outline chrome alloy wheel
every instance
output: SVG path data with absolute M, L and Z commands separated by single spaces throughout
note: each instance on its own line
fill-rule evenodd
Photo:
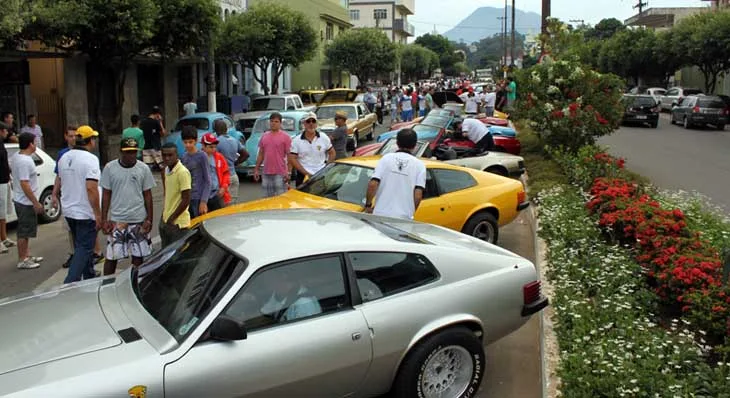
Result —
M 455 397 L 460 397 L 467 389 L 470 384 L 474 371 L 473 361 L 469 352 L 464 347 L 453 345 L 440 348 L 436 353 L 432 354 L 422 368 L 423 374 L 421 381 L 421 390 L 426 398 Z

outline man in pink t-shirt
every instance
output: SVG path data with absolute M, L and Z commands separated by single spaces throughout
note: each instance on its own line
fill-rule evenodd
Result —
M 258 181 L 260 176 L 258 171 L 263 163 L 263 175 L 261 176 L 262 186 L 266 197 L 270 197 L 279 195 L 287 191 L 290 174 L 290 166 L 288 162 L 288 156 L 291 146 L 291 138 L 287 133 L 281 130 L 281 125 L 282 117 L 280 113 L 274 112 L 269 117 L 271 130 L 264 133 L 259 143 L 254 175 L 254 179 Z

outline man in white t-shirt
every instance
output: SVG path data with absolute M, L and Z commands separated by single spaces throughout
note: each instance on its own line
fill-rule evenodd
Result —
M 100 168 L 98 159 L 92 152 L 96 147 L 96 140 L 99 134 L 89 126 L 81 126 L 76 131 L 76 142 L 74 148 L 70 150 L 58 161 L 58 175 L 60 179 L 61 197 L 61 207 L 74 239 L 74 253 L 69 266 L 69 272 L 63 283 L 69 283 L 96 276 L 93 266 L 94 248 L 98 231 L 101 227 L 101 214 L 99 192 Z
M 23 269 L 29 269 L 38 268 L 43 258 L 31 256 L 29 245 L 30 238 L 35 238 L 37 233 L 37 215 L 43 212 L 43 206 L 37 199 L 35 194 L 38 190 L 37 172 L 35 164 L 31 156 L 36 151 L 35 134 L 24 132 L 18 136 L 20 151 L 11 158 L 11 173 L 15 180 L 12 185 L 13 189 L 13 200 L 17 218 L 17 247 L 19 261 L 16 268 Z
M 486 93 L 485 93 L 483 98 L 484 108 L 485 113 L 487 117 L 493 117 L 494 113 L 494 110 L 496 102 L 496 94 L 493 90 L 491 86 L 485 86 Z
M 475 150 L 481 153 L 482 152 L 494 149 L 494 140 L 486 125 L 478 119 L 469 118 L 460 123 L 458 121 L 455 126 L 457 134 L 460 133 L 467 137 L 471 141 L 475 144 Z
M 311 112 L 304 117 L 304 132 L 292 139 L 289 161 L 297 171 L 297 178 L 296 182 L 297 186 L 301 184 L 305 177 L 309 177 L 325 167 L 326 163 L 333 162 L 336 156 L 335 150 L 327 134 L 321 134 L 317 129 L 317 115 L 313 112 Z
M 465 103 L 465 113 L 468 115 L 476 115 L 478 112 L 478 108 L 480 101 L 479 99 L 471 89 L 466 96 Z
M 384 155 L 378 163 L 369 183 L 366 196 L 365 212 L 373 214 L 406 219 L 412 219 L 422 199 L 426 184 L 426 168 L 424 162 L 411 154 L 417 143 L 417 134 L 411 129 L 403 129 L 397 133 L 397 144 L 399 148 L 397 152 Z M 373 198 L 377 199 L 373 208 Z

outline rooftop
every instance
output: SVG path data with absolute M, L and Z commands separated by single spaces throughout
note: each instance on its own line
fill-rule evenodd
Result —
M 650 8 L 625 20 L 624 24 L 628 26 L 644 26 L 652 28 L 667 28 L 671 27 L 680 20 L 689 16 L 708 10 L 708 7 L 665 7 L 663 8 Z

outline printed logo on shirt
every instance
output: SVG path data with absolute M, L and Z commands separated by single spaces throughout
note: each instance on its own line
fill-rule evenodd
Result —
M 402 171 L 408 165 L 408 161 L 406 160 L 400 159 L 396 159 L 396 163 L 398 170 L 398 171 Z

